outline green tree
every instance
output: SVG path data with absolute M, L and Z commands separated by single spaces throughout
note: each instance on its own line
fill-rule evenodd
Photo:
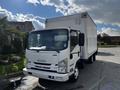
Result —
M 0 52 L 1 52 L 3 47 L 6 45 L 7 45 L 7 36 L 4 30 L 5 29 L 7 28 L 7 20 L 5 16 L 4 18 L 0 19 Z
M 13 27 L 9 25 L 6 17 L 1 19 L 0 20 L 0 53 L 5 54 L 9 54 L 14 52 L 15 53 L 20 53 L 21 51 L 21 54 L 24 50 L 24 49 L 25 43 L 24 45 L 25 41 L 24 43 L 26 33 L 25 32 L 21 32 L 21 31 L 16 29 L 16 27 Z M 8 44 L 9 40 L 9 38 L 11 39 L 11 45 Z M 7 37 L 9 36 L 11 37 Z

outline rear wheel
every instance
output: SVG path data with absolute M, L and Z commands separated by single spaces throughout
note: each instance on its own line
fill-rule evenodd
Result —
M 93 57 L 92 55 L 88 60 L 89 63 L 92 64 L 94 62 Z
M 94 54 L 93 57 L 93 61 L 96 61 L 96 54 Z

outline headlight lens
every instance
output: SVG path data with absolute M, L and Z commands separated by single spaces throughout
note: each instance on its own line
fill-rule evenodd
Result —
M 66 73 L 67 71 L 67 65 L 68 59 L 66 57 L 65 59 L 59 62 L 58 65 L 58 73 Z

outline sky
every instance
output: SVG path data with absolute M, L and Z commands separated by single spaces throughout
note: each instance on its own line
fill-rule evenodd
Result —
M 44 28 L 44 22 L 46 18 L 51 18 L 60 16 L 69 15 L 86 11 L 89 13 L 95 23 L 96 23 L 98 32 L 107 32 L 111 31 L 111 30 L 116 32 L 120 32 L 120 0 L 0 0 L 0 16 L 5 15 L 7 16 L 9 21 L 32 21 L 36 29 L 40 29 Z

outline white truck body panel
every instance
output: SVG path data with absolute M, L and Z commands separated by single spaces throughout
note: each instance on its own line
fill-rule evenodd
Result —
M 83 47 L 82 48 L 81 59 L 88 59 L 91 55 L 97 51 L 97 32 L 95 23 L 93 21 L 89 15 L 87 14 L 88 15 L 84 17 L 84 15 L 82 19 L 81 16 L 82 18 L 82 14 L 76 14 L 72 15 L 59 17 L 48 19 L 46 20 L 45 27 L 46 29 L 59 28 L 69 28 L 74 30 L 78 30 L 82 33 L 84 33 L 85 37 L 85 43 Z

